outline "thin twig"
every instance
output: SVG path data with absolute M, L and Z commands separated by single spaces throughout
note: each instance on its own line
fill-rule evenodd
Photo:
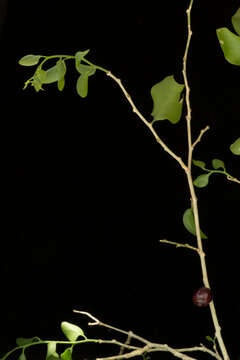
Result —
M 176 246 L 178 249 L 178 247 L 182 247 L 190 249 L 199 253 L 199 249 L 190 245 L 186 243 L 184 244 L 171 241 L 170 241 L 163 239 L 158 241 L 162 242 L 160 243 L 165 243 Z
M 239 180 L 236 178 L 229 176 L 227 176 L 227 179 L 230 181 L 232 181 L 240 184 L 240 180 Z
M 126 340 L 124 344 L 126 345 L 130 345 L 131 340 L 132 336 L 132 334 L 130 331 L 129 333 Z M 121 346 L 119 351 L 119 355 L 120 355 L 124 353 L 125 347 L 123 346 Z
M 133 338 L 147 345 L 151 343 L 151 342 L 135 334 L 131 331 L 126 331 L 121 329 L 105 323 L 99 320 L 89 313 L 84 311 L 74 310 L 73 311 L 73 312 L 82 314 L 87 316 L 94 320 L 94 322 L 89 322 L 88 325 L 91 326 L 96 326 L 96 325 L 104 327 L 126 335 L 129 336 L 129 335 Z
M 194 148 L 197 144 L 198 143 L 200 142 L 202 137 L 206 131 L 208 131 L 210 127 L 208 126 L 205 127 L 205 128 L 201 130 L 199 135 L 195 142 L 192 144 L 192 150 L 193 152 Z

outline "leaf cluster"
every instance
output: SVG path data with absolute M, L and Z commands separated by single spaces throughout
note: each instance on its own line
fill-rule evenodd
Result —
M 213 169 L 207 169 L 206 167 L 206 163 L 202 161 L 198 160 L 193 160 L 193 164 L 198 167 L 205 171 L 207 173 L 199 175 L 194 181 L 194 185 L 199 188 L 202 188 L 208 185 L 209 181 L 209 177 L 213 174 L 223 174 L 229 177 L 231 177 L 231 175 L 226 172 L 226 170 L 225 165 L 223 161 L 219 159 L 213 159 L 212 162 Z M 218 170 L 221 169 L 223 170 Z
M 66 60 L 75 59 L 75 67 L 79 75 L 76 84 L 76 89 L 78 94 L 83 98 L 87 96 L 88 92 L 88 77 L 96 73 L 96 67 L 92 65 L 83 64 L 84 60 L 84 56 L 90 51 L 88 50 L 84 51 L 79 51 L 73 56 L 66 56 L 62 55 L 50 56 L 36 55 L 30 54 L 23 57 L 19 60 L 19 64 L 23 66 L 33 66 L 38 64 L 41 58 L 43 59 L 38 66 L 33 76 L 25 82 L 24 89 L 29 85 L 32 85 L 37 92 L 43 89 L 43 84 L 57 83 L 57 87 L 59 91 L 63 90 L 65 85 L 66 65 Z M 55 65 L 47 69 L 43 69 L 43 65 L 49 60 L 54 58 L 58 59 L 57 60 Z
M 68 322 L 61 322 L 61 329 L 68 341 L 42 341 L 39 337 L 27 338 L 17 338 L 16 341 L 17 347 L 12 350 L 3 356 L 0 360 L 5 360 L 9 355 L 18 350 L 22 350 L 17 360 L 27 360 L 26 353 L 26 349 L 38 345 L 47 345 L 47 350 L 45 360 L 72 360 L 72 354 L 74 346 L 83 342 L 88 341 L 88 340 L 84 333 L 82 329 L 76 325 Z M 63 344 L 68 345 L 62 353 L 57 353 L 57 344 Z M 84 339 L 77 341 L 80 336 Z M 95 340 L 96 343 L 99 340 Z M 93 341 L 92 339 L 89 341 Z

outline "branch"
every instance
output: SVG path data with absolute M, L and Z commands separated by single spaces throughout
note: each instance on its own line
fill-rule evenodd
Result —
M 200 231 L 199 213 L 198 208 L 197 199 L 193 183 L 192 174 L 191 176 L 192 157 L 193 149 L 196 143 L 192 144 L 191 121 L 190 91 L 187 74 L 187 62 L 189 47 L 192 35 L 191 24 L 191 11 L 193 3 L 193 0 L 191 0 L 188 9 L 186 10 L 187 16 L 187 41 L 183 59 L 183 69 L 182 71 L 184 79 L 184 83 L 186 88 L 186 104 L 187 110 L 186 121 L 187 125 L 188 145 L 188 170 L 186 173 L 190 192 L 195 224 L 196 230 L 197 241 L 197 245 L 199 250 L 199 254 L 202 272 L 203 279 L 203 283 L 205 287 L 210 288 L 205 257 L 203 250 L 202 241 Z M 222 353 L 224 360 L 229 360 L 229 356 L 226 348 L 221 334 L 221 330 L 215 308 L 214 301 L 211 301 L 209 305 L 210 307 L 211 315 L 215 330 L 215 335 Z M 201 139 L 201 133 L 200 136 Z
M 240 180 L 239 180 L 236 178 L 229 176 L 227 176 L 227 179 L 230 181 L 232 181 L 240 184 Z
M 186 243 L 186 244 L 177 243 L 177 242 L 170 241 L 163 239 L 158 241 L 162 242 L 160 243 L 165 243 L 176 246 L 178 249 L 178 247 L 182 247 L 190 249 L 199 253 L 200 250 L 197 248 L 190 245 Z
M 140 348 L 136 350 L 123 354 L 115 355 L 107 357 L 99 358 L 95 359 L 98 360 L 114 360 L 123 359 L 127 359 L 142 355 L 144 353 L 149 351 L 148 345 L 147 345 L 142 348 Z
M 222 360 L 217 351 L 213 351 L 209 349 L 204 345 L 187 348 L 183 348 L 177 349 L 173 348 L 166 344 L 153 343 L 135 334 L 131 331 L 126 331 L 105 323 L 101 321 L 91 314 L 85 311 L 73 310 L 73 312 L 88 316 L 93 322 L 88 323 L 89 326 L 94 326 L 98 325 L 106 328 L 111 329 L 119 333 L 127 335 L 127 341 L 124 343 L 118 341 L 114 339 L 112 340 L 97 340 L 98 343 L 110 344 L 114 344 L 120 346 L 120 352 L 123 348 L 131 351 L 107 357 L 97 358 L 97 360 L 113 360 L 128 359 L 148 353 L 155 352 L 168 352 L 174 355 L 174 356 L 183 360 L 198 360 L 186 354 L 188 352 L 205 352 L 218 360 Z M 129 344 L 131 338 L 139 341 L 145 345 L 142 346 L 134 346 Z
M 197 144 L 198 143 L 200 142 L 202 137 L 206 131 L 208 131 L 210 127 L 208 126 L 205 127 L 205 128 L 201 130 L 199 135 L 195 142 L 192 144 L 192 152 L 194 148 Z
M 130 104 L 134 113 L 136 113 L 138 116 L 148 128 L 149 128 L 156 140 L 168 154 L 176 160 L 184 170 L 185 172 L 187 171 L 187 167 L 180 157 L 175 154 L 162 140 L 154 129 L 151 123 L 150 124 L 137 108 L 134 103 L 131 97 L 123 85 L 120 79 L 115 76 L 109 71 L 108 70 L 107 75 L 110 77 L 116 82 L 121 89 L 127 100 Z
M 143 338 L 135 334 L 131 331 L 126 331 L 110 325 L 103 322 L 99 320 L 89 313 L 84 311 L 74 310 L 73 311 L 73 312 L 82 314 L 87 316 L 91 318 L 95 322 L 89 322 L 88 325 L 90 326 L 94 326 L 99 325 L 97 326 L 102 326 L 115 331 L 126 335 L 143 343 L 147 345 L 151 343 L 150 342 Z
M 125 342 L 125 345 L 130 345 L 130 343 L 132 338 L 132 334 L 130 331 Z M 123 346 L 122 345 L 119 351 L 119 355 L 124 353 L 125 347 Z

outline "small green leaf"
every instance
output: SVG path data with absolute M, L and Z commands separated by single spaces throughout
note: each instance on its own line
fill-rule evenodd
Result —
M 179 122 L 182 113 L 183 99 L 179 99 L 184 88 L 184 84 L 180 84 L 175 81 L 172 75 L 165 78 L 160 82 L 153 86 L 151 90 L 151 94 L 153 101 L 153 108 L 152 115 L 155 121 L 168 119 L 172 124 Z
M 194 216 L 193 212 L 191 208 L 189 208 L 184 212 L 183 219 L 183 223 L 186 229 L 192 234 L 196 236 L 196 230 L 195 225 Z M 200 229 L 201 237 L 203 239 L 207 239 L 207 237 Z
M 76 341 L 79 336 L 81 336 L 85 337 L 84 333 L 81 328 L 75 325 L 68 322 L 62 322 L 61 324 L 61 328 L 64 334 L 67 338 L 68 340 L 72 341 Z
M 240 66 L 240 36 L 236 35 L 226 28 L 220 28 L 215 32 L 217 32 L 217 36 L 225 58 L 231 64 Z
M 34 337 L 32 338 L 17 338 L 16 340 L 16 344 L 19 346 L 23 346 L 29 344 L 35 343 L 36 342 L 41 341 L 38 337 Z
M 66 66 L 64 61 L 63 60 L 59 60 L 54 66 L 45 71 L 46 76 L 45 77 L 42 82 L 42 83 L 47 84 L 59 81 L 60 80 L 63 78 L 66 72 Z
M 76 86 L 77 92 L 82 98 L 85 98 L 87 96 L 88 92 L 88 75 L 86 74 L 81 74 L 78 79 L 77 82 Z
M 38 77 L 34 77 L 32 84 L 36 92 L 40 92 L 38 91 L 43 90 L 41 81 L 40 81 Z
M 195 182 L 193 182 L 196 187 L 202 188 L 208 185 L 210 173 L 206 174 L 203 174 L 197 177 L 194 181 Z
M 230 149 L 232 153 L 236 155 L 240 155 L 240 136 L 235 142 L 231 144 Z
M 89 49 L 85 51 L 78 51 L 75 55 L 75 59 L 76 69 L 84 57 L 88 54 L 90 50 Z
M 28 54 L 30 55 L 26 55 L 19 60 L 18 63 L 23 66 L 32 66 L 38 64 L 39 60 L 42 56 L 40 55 L 36 55 Z
M 210 336 L 206 336 L 206 338 L 205 336 L 206 340 L 211 341 L 209 342 L 215 343 L 215 340 Z
M 223 161 L 219 159 L 214 159 L 213 158 L 212 163 L 213 168 L 217 170 L 217 169 L 222 168 L 224 171 L 225 169 L 225 165 Z
M 82 64 L 79 64 L 77 68 L 77 71 L 81 74 L 85 74 L 89 76 L 93 75 L 96 71 L 96 68 L 94 66 Z
M 35 90 L 35 91 L 39 92 L 37 91 L 43 90 L 42 85 L 43 84 L 46 77 L 46 73 L 45 71 L 41 69 L 37 69 L 33 77 L 33 81 L 32 79 L 31 83 Z
M 72 360 L 72 347 L 70 347 L 66 349 L 61 355 L 61 360 Z
M 47 344 L 47 351 L 46 360 L 55 360 L 59 359 L 59 356 L 56 351 L 56 345 L 58 345 L 54 342 L 51 342 Z
M 239 36 L 240 34 L 240 7 L 232 17 L 232 24 L 235 30 L 238 34 Z
M 205 162 L 198 160 L 192 160 L 193 164 L 198 167 L 204 170 L 206 165 Z
M 63 77 L 62 79 L 58 80 L 57 85 L 59 91 L 62 91 L 64 89 L 65 83 L 65 78 Z
M 24 352 L 24 350 L 23 350 L 20 355 L 18 359 L 19 360 L 26 360 L 26 356 Z

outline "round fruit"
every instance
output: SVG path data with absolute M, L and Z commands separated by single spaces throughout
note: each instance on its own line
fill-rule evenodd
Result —
M 193 297 L 193 301 L 196 306 L 202 307 L 209 306 L 207 305 L 211 302 L 212 298 L 211 290 L 209 288 L 203 287 L 201 288 L 199 288 L 195 293 Z

